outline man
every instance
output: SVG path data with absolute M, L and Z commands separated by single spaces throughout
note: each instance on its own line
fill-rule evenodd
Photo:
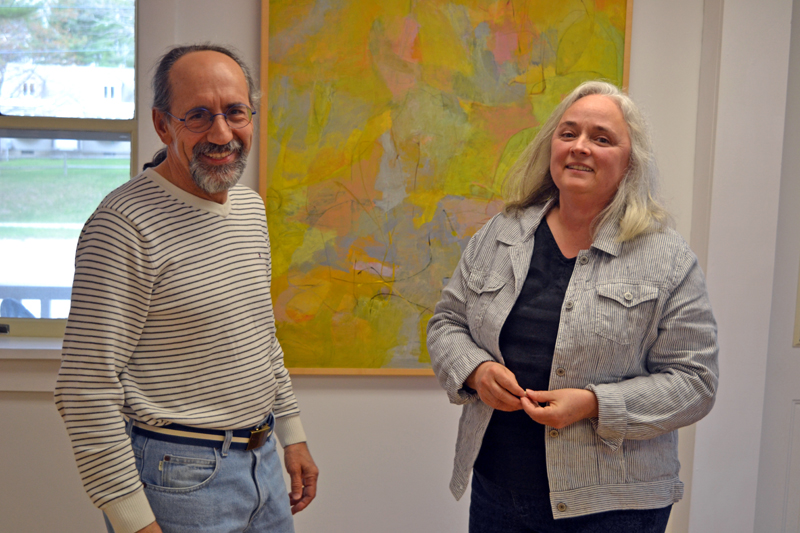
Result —
M 305 508 L 315 496 L 318 471 L 308 451 L 296 401 L 275 331 L 270 289 L 270 249 L 263 203 L 257 194 L 238 184 L 252 142 L 254 109 L 259 93 L 245 65 L 230 50 L 210 45 L 177 47 L 162 57 L 154 78 L 153 124 L 165 147 L 144 172 L 106 197 L 83 228 L 77 250 L 75 281 L 55 399 L 68 430 L 84 486 L 95 505 L 104 511 L 109 530 L 117 533 L 225 531 L 292 532 L 292 514 Z M 272 428 L 284 447 L 284 463 L 292 481 L 287 498 Z

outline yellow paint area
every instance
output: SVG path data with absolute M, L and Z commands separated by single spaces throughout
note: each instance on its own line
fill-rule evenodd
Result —
M 428 0 L 417 2 L 394 0 L 343 0 L 336 2 L 282 0 L 270 2 L 268 106 L 259 117 L 268 121 L 268 215 L 273 254 L 273 296 L 278 333 L 289 367 L 357 368 L 428 367 L 430 360 L 425 344 L 426 327 L 445 282 L 450 277 L 472 233 L 502 208 L 501 191 L 505 174 L 564 95 L 586 79 L 601 78 L 622 84 L 626 0 L 529 0 L 522 2 L 474 0 Z

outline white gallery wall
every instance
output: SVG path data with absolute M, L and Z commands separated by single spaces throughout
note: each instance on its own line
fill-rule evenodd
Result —
M 798 303 L 798 276 L 800 269 L 800 172 L 800 0 L 794 0 L 786 120 L 783 143 L 782 165 L 779 197 L 775 262 L 769 330 L 768 360 L 765 370 L 765 389 L 756 503 L 756 531 L 800 532 L 800 349 L 792 346 L 792 341 L 799 341 L 794 329 L 795 314 Z
M 764 398 L 776 248 L 777 212 L 781 172 L 792 13 L 792 0 L 751 1 L 747 0 L 724 0 L 716 132 L 708 246 L 707 276 L 709 292 L 719 326 L 721 381 L 716 407 L 706 419 L 697 426 L 691 504 L 690 531 L 696 533 L 715 531 L 736 532 L 777 530 L 754 528 Z
M 704 52 L 704 10 L 700 0 L 634 0 L 630 93 L 644 108 L 652 123 L 663 180 L 663 191 L 677 220 L 679 231 L 688 239 L 698 227 L 694 202 L 696 146 L 707 147 L 706 138 L 697 140 L 697 119 L 710 106 L 718 105 L 710 201 L 704 214 L 710 227 L 707 255 L 708 284 L 720 327 L 722 379 L 719 399 L 713 413 L 694 428 L 681 432 L 682 478 L 687 482 L 687 497 L 674 508 L 671 532 L 731 532 L 780 531 L 774 528 L 754 528 L 756 516 L 761 520 L 771 514 L 769 497 L 756 508 L 756 487 L 769 487 L 771 472 L 759 474 L 759 451 L 770 338 L 791 327 L 784 319 L 780 331 L 770 331 L 770 312 L 792 313 L 800 252 L 797 235 L 798 192 L 784 173 L 783 183 L 796 197 L 781 204 L 781 223 L 778 218 L 792 7 L 792 0 L 725 0 L 723 9 L 715 11 L 722 32 L 718 93 L 700 99 L 701 72 L 711 64 Z M 397 533 L 409 531 L 454 533 L 467 531 L 468 496 L 456 503 L 447 490 L 460 408 L 450 406 L 433 377 L 380 377 L 294 376 L 294 382 L 312 452 L 321 470 L 318 500 L 296 517 L 297 533 Z M 5 453 L 0 465 L 0 531 L 104 532 L 102 520 L 82 491 L 67 439 L 46 386 L 53 379 L 58 360 L 21 361 L 4 359 L 0 352 L 0 418 L 4 423 L 0 444 L 3 450 L 25 449 L 29 454 Z M 260 61 L 260 0 L 139 0 L 138 39 L 139 168 L 160 147 L 149 119 L 151 67 L 158 56 L 172 44 L 205 41 L 234 45 L 256 71 Z M 244 183 L 257 189 L 258 154 L 251 155 Z M 777 281 L 795 285 L 778 289 Z M 31 386 L 19 385 L 30 377 Z

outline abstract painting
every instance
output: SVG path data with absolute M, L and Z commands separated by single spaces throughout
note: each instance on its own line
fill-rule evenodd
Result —
M 262 165 L 267 171 L 265 194 L 273 253 L 272 288 L 278 336 L 284 349 L 286 365 L 294 369 L 350 369 L 355 373 L 430 373 L 430 362 L 425 343 L 427 322 L 470 237 L 502 207 L 501 190 L 504 175 L 561 98 L 585 79 L 606 79 L 622 87 L 626 68 L 626 26 L 631 14 L 625 0 L 493 1 L 469 0 L 264 0 L 268 30 L 261 43 L 268 60 L 265 93 L 266 128 L 262 124 Z

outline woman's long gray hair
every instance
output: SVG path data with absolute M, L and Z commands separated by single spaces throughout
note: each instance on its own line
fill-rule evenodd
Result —
M 614 85 L 600 81 L 588 81 L 575 88 L 556 108 L 534 139 L 525 149 L 509 172 L 504 183 L 505 213 L 514 214 L 530 206 L 544 203 L 552 198 L 557 198 L 559 193 L 550 172 L 551 144 L 552 137 L 566 110 L 581 98 L 591 95 L 602 95 L 611 98 L 618 106 L 628 127 L 631 144 L 631 152 L 627 171 L 613 199 L 591 224 L 593 233 L 608 221 L 618 221 L 620 230 L 618 239 L 623 242 L 630 240 L 643 233 L 661 230 L 672 223 L 671 217 L 659 200 L 658 187 L 658 172 L 647 122 L 634 102 Z

